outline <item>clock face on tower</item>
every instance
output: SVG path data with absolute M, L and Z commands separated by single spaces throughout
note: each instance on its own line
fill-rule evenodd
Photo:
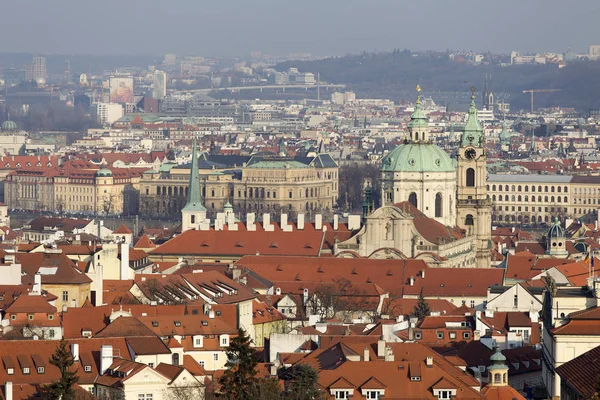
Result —
M 468 148 L 465 152 L 465 158 L 471 160 L 475 159 L 475 158 L 477 154 L 476 150 L 472 148 Z

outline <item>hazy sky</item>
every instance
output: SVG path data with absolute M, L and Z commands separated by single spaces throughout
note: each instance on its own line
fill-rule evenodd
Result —
M 0 51 L 75 54 L 132 54 L 161 55 L 165 53 L 208 55 L 243 55 L 255 50 L 267 53 L 308 52 L 318 55 L 339 55 L 367 51 L 406 48 L 417 50 L 435 50 L 456 49 L 500 52 L 564 51 L 568 48 L 583 53 L 589 44 L 600 44 L 600 0 L 295 0 L 51 0 L 2 0 L 2 22 L 0 26 Z

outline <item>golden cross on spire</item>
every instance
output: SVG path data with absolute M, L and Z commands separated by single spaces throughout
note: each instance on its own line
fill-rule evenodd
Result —
M 419 84 L 416 86 L 416 90 L 419 94 L 422 90 Z

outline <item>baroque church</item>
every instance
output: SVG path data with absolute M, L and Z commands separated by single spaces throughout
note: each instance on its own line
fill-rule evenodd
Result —
M 478 120 L 474 93 L 471 97 L 471 104 L 459 147 L 457 158 L 454 160 L 431 140 L 427 118 L 422 108 L 419 93 L 408 129 L 408 136 L 403 144 L 395 148 L 383 158 L 381 171 L 382 189 L 382 207 L 373 210 L 367 197 L 363 225 L 358 233 L 349 239 L 336 244 L 336 257 L 396 258 L 403 259 L 412 258 L 425 260 L 431 267 L 474 268 L 490 268 L 491 236 L 491 203 L 486 190 L 487 172 L 483 130 Z

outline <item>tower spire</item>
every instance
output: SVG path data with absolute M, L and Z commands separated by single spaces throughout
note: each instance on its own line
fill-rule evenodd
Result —
M 194 229 L 202 222 L 206 219 L 206 208 L 203 206 L 200 188 L 197 148 L 196 143 L 196 139 L 193 140 L 192 160 L 188 190 L 188 197 L 186 205 L 182 208 L 182 232 L 190 229 Z
M 416 88 L 417 93 L 417 97 L 414 111 L 411 115 L 411 120 L 408 126 L 411 141 L 416 142 L 420 141 L 424 142 L 428 140 L 429 127 L 428 123 L 427 118 L 421 107 L 421 97 L 420 93 L 422 89 L 418 84 Z

